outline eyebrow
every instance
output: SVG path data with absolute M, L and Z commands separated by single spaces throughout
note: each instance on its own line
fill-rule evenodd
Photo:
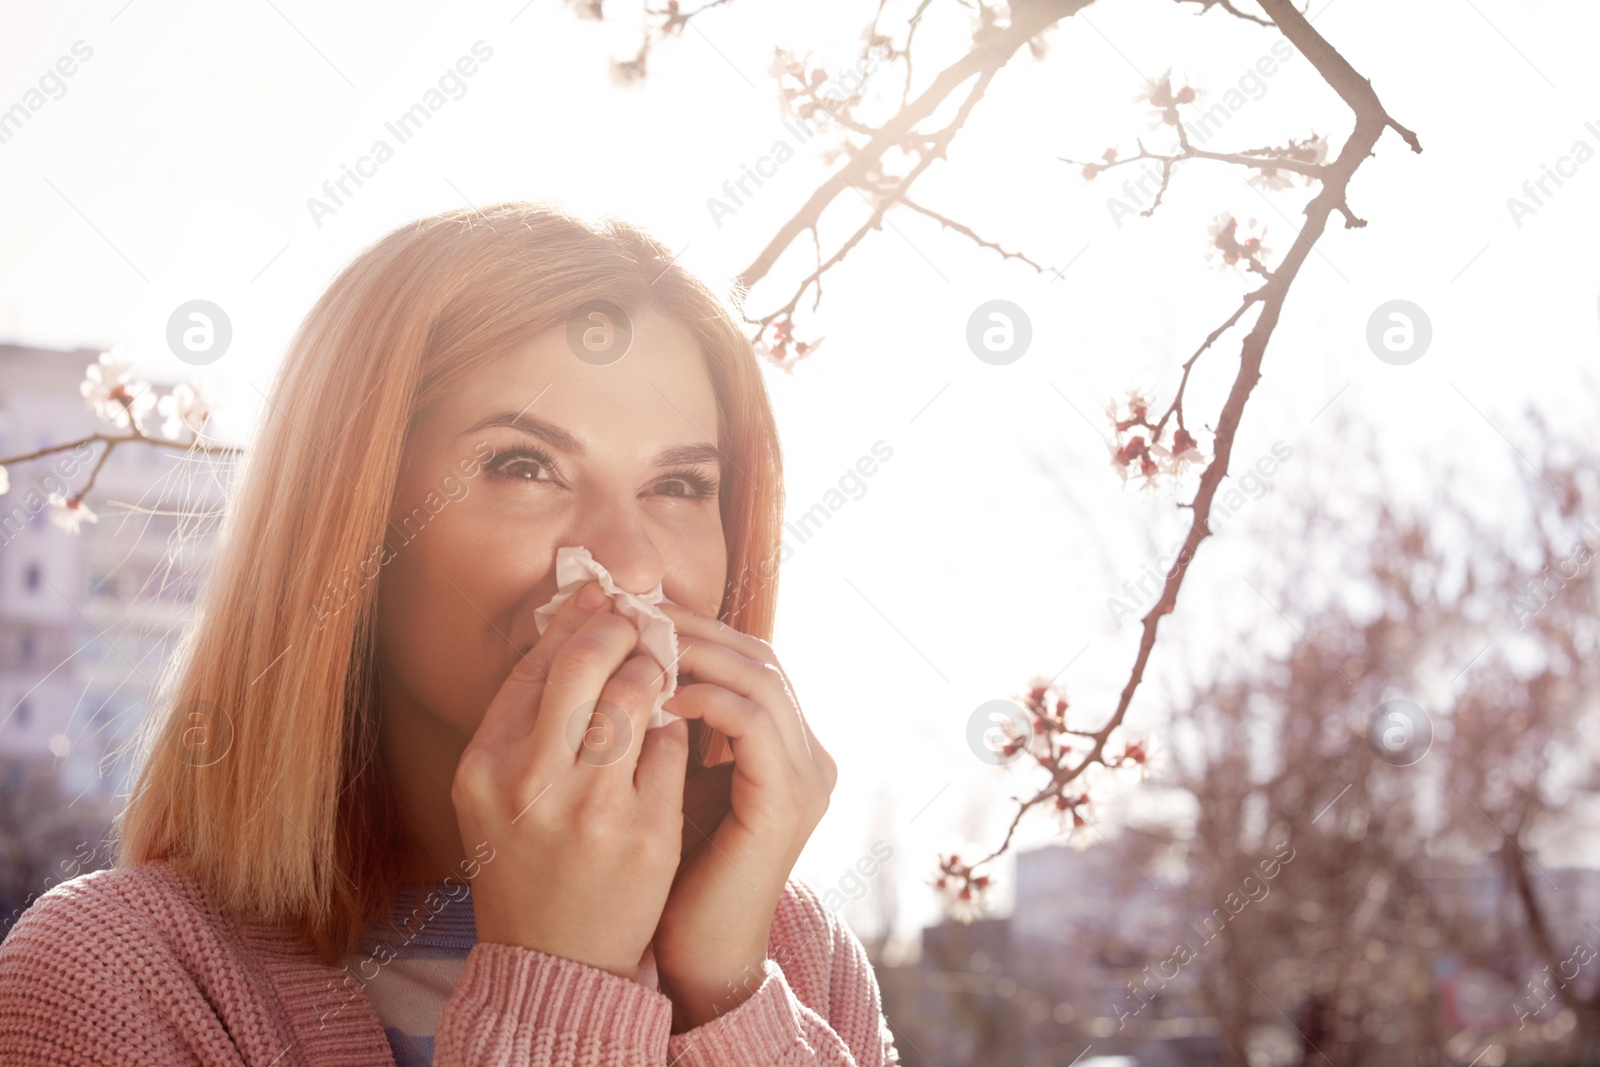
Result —
M 462 437 L 492 426 L 506 426 L 542 440 L 559 450 L 573 456 L 584 456 L 587 450 L 576 437 L 566 430 L 548 421 L 523 413 L 505 411 L 481 419 L 462 432 Z M 708 443 L 671 446 L 662 449 L 654 459 L 658 467 L 669 467 L 705 463 L 719 466 L 723 460 L 722 453 L 714 446 Z

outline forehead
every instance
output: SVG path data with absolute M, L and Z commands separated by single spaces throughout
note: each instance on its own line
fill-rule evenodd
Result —
M 440 406 L 440 415 L 451 427 L 439 427 L 457 434 L 477 420 L 505 410 L 528 413 L 558 424 L 583 441 L 633 436 L 651 443 L 717 442 L 717 415 L 715 394 L 702 352 L 693 335 L 681 323 L 651 311 L 632 316 L 633 336 L 625 355 L 614 363 L 599 365 L 577 358 L 564 328 L 551 330 L 474 369 Z

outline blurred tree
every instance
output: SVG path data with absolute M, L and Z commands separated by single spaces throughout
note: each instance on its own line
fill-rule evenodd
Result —
M 1246 646 L 1194 693 L 1193 708 L 1174 725 L 1178 780 L 1199 802 L 1188 853 L 1190 925 L 1170 935 L 1188 939 L 1201 992 L 1233 1063 L 1243 1065 L 1264 1041 L 1297 1050 L 1298 1062 L 1356 1067 L 1387 1062 L 1395 1048 L 1438 1064 L 1489 1043 L 1569 1064 L 1600 1063 L 1600 964 L 1583 965 L 1571 937 L 1600 942 L 1558 911 L 1572 902 L 1534 857 L 1583 826 L 1600 793 L 1592 749 L 1600 682 L 1594 552 L 1600 545 L 1600 454 L 1557 441 L 1533 415 L 1539 460 L 1521 481 L 1522 497 L 1483 504 L 1481 474 L 1457 480 L 1466 487 L 1410 511 L 1390 504 L 1376 460 L 1357 477 L 1342 469 L 1341 484 L 1371 486 L 1354 520 L 1333 514 L 1326 495 L 1306 487 L 1276 575 L 1257 590 L 1295 629 L 1285 651 Z M 1446 950 L 1522 992 L 1502 1013 L 1508 1024 L 1449 1034 L 1435 979 L 1437 957 Z M 1504 876 L 1482 893 L 1467 876 L 1487 860 Z M 1294 853 L 1269 880 L 1259 866 L 1282 842 Z M 1535 967 L 1570 980 L 1527 986 Z M 1173 950 L 1158 936 L 1147 949 L 1165 959 Z M 1250 900 L 1236 911 L 1225 903 L 1230 893 Z M 1518 1012 L 1542 1025 L 1518 1026 Z

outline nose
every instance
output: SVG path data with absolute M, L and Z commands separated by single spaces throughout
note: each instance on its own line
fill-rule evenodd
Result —
M 630 500 L 612 505 L 590 501 L 562 544 L 580 545 L 588 549 L 592 557 L 606 569 L 620 588 L 635 594 L 645 594 L 665 579 L 664 561 L 634 501 Z

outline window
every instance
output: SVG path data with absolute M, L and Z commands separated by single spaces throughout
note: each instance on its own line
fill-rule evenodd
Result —
M 41 584 L 42 574 L 40 567 L 36 562 L 29 561 L 25 570 L 24 584 L 28 592 L 37 592 Z

